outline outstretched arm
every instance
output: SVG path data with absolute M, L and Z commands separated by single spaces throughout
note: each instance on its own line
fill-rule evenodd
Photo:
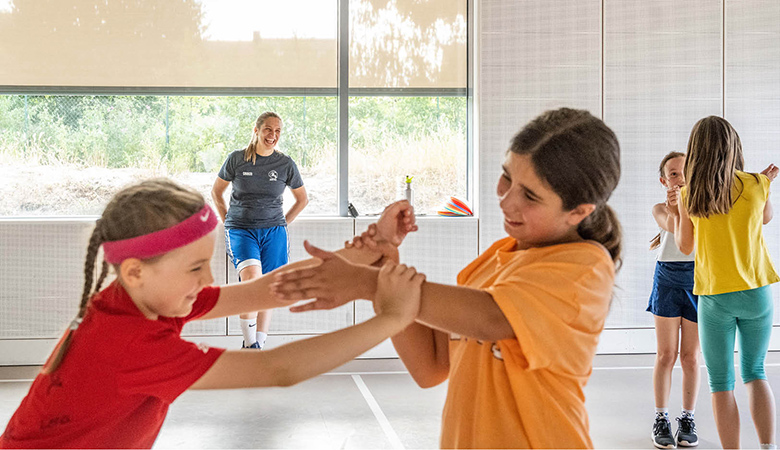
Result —
M 425 282 L 422 288 L 420 312 L 414 324 L 392 338 L 393 343 L 400 357 L 420 387 L 432 387 L 447 379 L 449 372 L 449 334 L 454 333 L 486 341 L 495 341 L 514 338 L 514 332 L 506 318 L 490 294 L 482 290 Z M 322 266 L 279 274 L 273 288 L 277 296 L 285 301 L 308 298 L 317 298 L 313 302 L 291 308 L 294 312 L 332 308 L 348 301 L 361 298 L 374 299 L 378 268 L 357 266 L 335 256 L 321 255 L 327 260 Z M 316 252 L 324 252 L 318 249 L 311 249 Z
M 373 300 L 376 290 L 376 281 L 379 269 L 372 267 L 356 265 L 333 253 L 310 246 L 306 249 L 315 253 L 311 253 L 325 259 L 325 263 L 320 266 L 279 273 L 276 277 L 278 281 L 271 288 L 280 301 L 291 301 L 314 298 L 313 302 L 290 308 L 295 312 L 323 309 L 330 309 L 352 300 L 361 299 Z M 513 338 L 514 333 L 507 319 L 490 294 L 484 290 L 426 282 L 422 286 L 420 313 L 417 322 L 445 332 L 452 332 L 482 340 L 491 341 Z
M 205 320 L 230 316 L 252 311 L 258 311 L 289 306 L 295 301 L 283 301 L 273 295 L 270 287 L 274 280 L 275 274 L 285 271 L 304 268 L 312 268 L 322 264 L 322 260 L 315 257 L 283 266 L 254 280 L 221 286 L 218 301 L 212 310 L 197 320 Z M 359 264 L 371 264 L 383 257 L 382 253 L 367 249 L 357 249 L 351 248 L 339 250 L 335 253 L 346 260 Z M 310 246 L 307 240 L 304 246 Z
M 383 267 L 378 280 L 379 288 L 375 304 L 376 316 L 366 322 L 324 335 L 291 343 L 275 349 L 261 352 L 239 351 L 225 351 L 213 365 L 191 388 L 196 389 L 217 389 L 274 386 L 289 386 L 340 366 L 402 330 L 413 321 L 419 309 L 420 286 L 425 277 L 404 265 L 388 265 Z
M 234 315 L 247 312 L 265 310 L 285 306 L 289 306 L 292 302 L 282 302 L 271 294 L 270 286 L 274 279 L 275 274 L 295 269 L 316 267 L 324 262 L 313 253 L 313 258 L 283 266 L 259 278 L 249 281 L 235 284 L 231 284 L 221 287 L 220 294 L 217 304 L 210 312 L 198 320 L 204 320 Z M 401 201 L 392 204 L 386 208 L 377 224 L 381 226 L 382 234 L 400 244 L 408 233 L 417 230 L 413 209 L 407 202 Z M 340 257 L 355 264 L 371 265 L 386 258 L 387 254 L 392 252 L 387 250 L 385 246 L 359 247 L 350 246 L 334 253 Z M 312 247 L 305 241 L 304 246 L 308 249 Z M 347 277 L 346 282 L 351 282 Z

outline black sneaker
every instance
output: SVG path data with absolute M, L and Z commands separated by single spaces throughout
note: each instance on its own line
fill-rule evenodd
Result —
M 675 439 L 671 431 L 671 425 L 669 420 L 666 416 L 658 415 L 654 423 L 652 435 L 653 445 L 658 448 L 667 449 L 676 448 Z
M 677 417 L 678 427 L 675 438 L 677 445 L 685 447 L 692 447 L 698 445 L 698 440 L 694 418 L 688 415 L 684 415 L 681 417 Z

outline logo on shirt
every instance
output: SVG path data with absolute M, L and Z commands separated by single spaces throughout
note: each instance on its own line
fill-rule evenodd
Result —
M 450 333 L 450 341 L 470 341 L 475 342 L 479 345 L 491 344 L 490 346 L 490 350 L 494 358 L 498 360 L 503 361 L 504 359 L 501 350 L 496 343 L 487 342 L 480 340 L 475 340 L 467 338 L 455 333 Z
M 492 352 L 494 357 L 499 360 L 503 360 L 502 354 L 500 349 L 495 343 L 491 346 L 491 350 Z
M 274 170 L 272 170 L 268 172 L 269 180 L 270 181 L 272 182 L 277 181 L 278 177 L 278 173 Z
M 243 174 L 242 172 L 243 176 L 251 176 L 254 174 L 251 172 L 243 172 Z
M 209 348 L 206 344 L 202 343 L 197 343 L 196 345 L 198 349 L 202 351 L 204 354 L 208 353 L 209 349 Z

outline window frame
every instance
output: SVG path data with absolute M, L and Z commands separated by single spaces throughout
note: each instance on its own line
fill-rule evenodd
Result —
M 0 95 L 51 95 L 68 96 L 90 95 L 94 96 L 105 95 L 204 96 L 289 97 L 321 96 L 338 97 L 337 199 L 338 217 L 348 217 L 349 193 L 349 97 L 373 96 L 392 97 L 466 97 L 466 199 L 473 202 L 476 197 L 474 178 L 474 130 L 474 45 L 475 27 L 474 0 L 466 0 L 466 64 L 467 84 L 465 88 L 350 88 L 349 83 L 349 0 L 337 0 L 338 16 L 337 41 L 338 71 L 336 88 L 273 88 L 251 87 L 242 88 L 230 87 L 130 87 L 115 86 L 111 87 L 69 86 L 34 86 L 0 85 Z

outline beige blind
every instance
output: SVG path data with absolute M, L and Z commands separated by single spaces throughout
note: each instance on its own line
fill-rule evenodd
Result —
M 45 1 L 41 0 L 5 0 L 5 6 L 0 5 L 0 85 L 37 86 L 249 87 L 333 88 L 337 82 L 337 0 L 102 0 Z
M 467 79 L 467 9 L 466 0 L 350 0 L 350 87 L 363 88 L 465 88 Z

